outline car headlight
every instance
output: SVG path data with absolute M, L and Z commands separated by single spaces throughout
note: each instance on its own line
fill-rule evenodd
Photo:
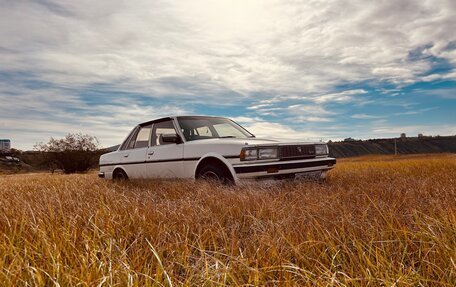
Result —
M 277 148 L 259 148 L 258 151 L 258 159 L 273 159 L 278 157 L 277 154 Z
M 327 155 L 329 154 L 329 150 L 327 145 L 325 144 L 321 144 L 319 145 L 315 145 L 315 154 L 318 155 Z
M 258 160 L 270 159 L 274 159 L 278 158 L 278 152 L 277 148 L 271 148 L 267 147 L 269 148 L 245 148 L 241 150 L 240 159 L 243 161 L 251 160 L 255 160 L 260 159 Z
M 251 149 L 243 149 L 241 150 L 240 159 L 243 160 L 256 160 L 258 157 L 258 151 L 257 149 L 253 149 L 249 148 Z

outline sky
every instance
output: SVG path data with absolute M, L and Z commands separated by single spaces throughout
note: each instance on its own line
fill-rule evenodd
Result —
M 72 0 L 0 0 L 0 138 L 10 138 L 15 149 L 32 149 L 35 143 L 48 141 L 50 137 L 62 137 L 68 133 L 80 132 L 97 136 L 102 146 L 107 147 L 120 143 L 132 128 L 138 123 L 169 115 L 213 115 L 230 117 L 258 136 L 312 140 L 338 140 L 350 137 L 360 139 L 396 137 L 403 132 L 412 137 L 420 133 L 427 135 L 456 135 L 456 0 L 397 1 L 333 0 L 193 0 L 189 1 L 159 0 Z

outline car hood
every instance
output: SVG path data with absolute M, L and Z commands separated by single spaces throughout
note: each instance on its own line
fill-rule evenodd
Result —
M 254 146 L 284 145 L 293 145 L 297 144 L 301 145 L 310 144 L 321 144 L 324 142 L 309 142 L 297 140 L 282 139 L 268 138 L 249 138 L 245 139 L 233 138 L 215 138 L 211 139 L 208 139 L 191 141 L 186 143 L 197 144 L 211 144 L 209 143 L 226 144 L 249 145 Z

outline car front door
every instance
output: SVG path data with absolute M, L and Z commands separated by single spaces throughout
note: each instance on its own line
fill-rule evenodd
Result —
M 163 141 L 163 135 L 174 135 L 178 136 L 176 129 L 172 120 L 165 120 L 154 123 L 152 131 L 151 142 L 150 146 L 147 151 L 146 161 L 148 165 L 147 171 L 148 177 L 175 178 L 183 177 L 183 143 L 175 143 Z

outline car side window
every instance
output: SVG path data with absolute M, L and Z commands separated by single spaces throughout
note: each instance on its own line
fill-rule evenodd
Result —
M 132 133 L 128 139 L 125 144 L 122 148 L 123 150 L 132 149 L 134 148 L 134 144 L 138 133 L 138 128 L 136 128 Z
M 124 150 L 128 149 L 131 139 L 136 136 L 136 133 L 138 128 L 136 126 L 130 133 L 128 136 L 121 145 L 120 148 L 120 150 Z
M 147 126 L 140 127 L 140 129 L 137 135 L 136 140 L 134 144 L 134 148 L 141 148 L 148 147 L 149 145 L 149 140 L 152 126 L 151 125 L 147 125 Z
M 152 145 L 158 146 L 161 145 L 174 144 L 167 142 L 163 142 L 162 136 L 166 134 L 166 135 L 173 134 L 177 134 L 172 121 L 171 120 L 167 120 L 162 122 L 156 123 L 154 125 L 152 136 Z

